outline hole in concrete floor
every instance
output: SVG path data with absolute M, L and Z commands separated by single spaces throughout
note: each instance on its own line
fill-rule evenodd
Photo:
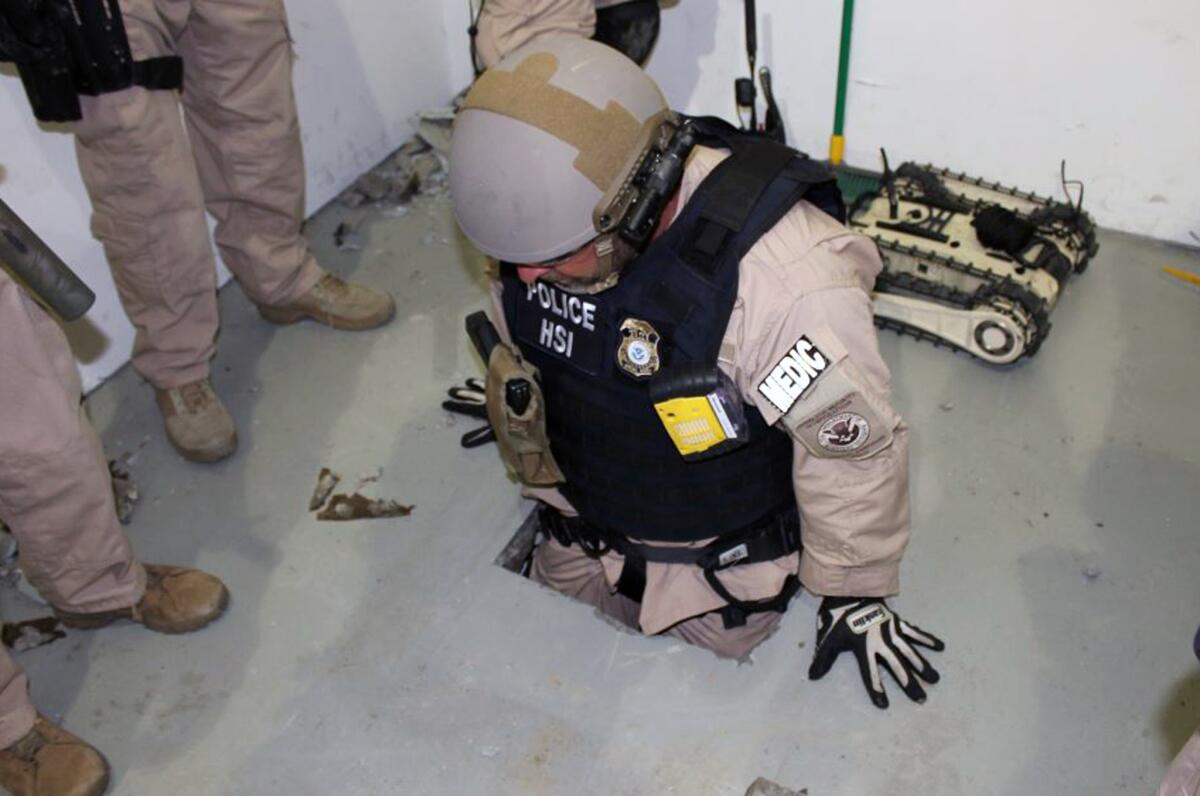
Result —
M 527 568 L 535 543 L 538 530 L 538 518 L 536 508 L 531 510 L 509 541 L 496 557 L 493 563 L 507 570 L 523 577 L 527 576 Z

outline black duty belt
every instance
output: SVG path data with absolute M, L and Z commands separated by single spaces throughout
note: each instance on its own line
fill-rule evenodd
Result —
M 539 509 L 539 521 L 543 530 L 564 546 L 578 545 L 589 557 L 598 558 L 611 551 L 624 555 L 625 563 L 616 586 L 618 592 L 637 602 L 641 602 L 646 583 L 646 562 L 693 565 L 701 568 L 709 585 L 728 605 L 721 611 L 726 628 L 743 625 L 748 614 L 770 611 L 783 612 L 801 584 L 795 575 L 788 575 L 782 589 L 775 597 L 755 601 L 740 600 L 731 594 L 717 576 L 718 572 L 731 567 L 775 560 L 801 550 L 799 514 L 795 507 L 765 517 L 740 530 L 720 537 L 702 547 L 663 547 L 636 542 L 623 535 L 596 526 L 579 517 L 568 517 L 544 503 Z

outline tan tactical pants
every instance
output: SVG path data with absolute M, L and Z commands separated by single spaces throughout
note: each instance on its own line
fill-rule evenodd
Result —
M 606 576 L 604 568 L 598 560 L 589 557 L 577 546 L 566 547 L 551 538 L 539 545 L 534 557 L 530 574 L 531 578 L 590 605 L 634 630 L 639 630 L 640 605 L 616 592 Z M 723 657 L 742 659 L 774 632 L 780 623 L 782 615 L 776 612 L 762 612 L 749 615 L 744 626 L 726 629 L 719 612 L 709 612 L 671 626 L 664 633 L 700 647 L 706 648 Z
M 205 209 L 216 219 L 215 239 L 225 262 L 254 303 L 285 304 L 308 290 L 321 275 L 300 233 L 304 204 L 304 173 L 301 144 L 291 80 L 292 52 L 282 0 L 120 0 L 134 59 L 176 54 L 184 60 L 184 91 L 148 91 L 138 87 L 82 100 L 83 118 L 75 127 L 78 161 L 93 207 L 92 232 L 103 243 L 125 311 L 137 330 L 132 362 L 139 373 L 157 387 L 168 388 L 206 377 L 218 327 L 214 257 L 209 240 Z
M 83 412 L 79 378 L 74 359 L 61 328 L 0 269 L 0 518 L 10 529 L 19 543 L 21 566 L 30 582 L 57 608 L 74 612 L 97 612 L 131 606 L 141 599 L 146 577 L 117 521 L 107 466 L 98 437 Z M 34 715 L 24 674 L 0 646 L 0 748 L 6 748 L 30 730 Z
M 476 27 L 478 31 L 475 42 L 479 66 L 489 68 L 509 53 L 543 36 L 572 35 L 590 39 L 595 30 L 597 5 L 612 5 L 612 0 L 600 4 L 594 0 L 486 0 Z

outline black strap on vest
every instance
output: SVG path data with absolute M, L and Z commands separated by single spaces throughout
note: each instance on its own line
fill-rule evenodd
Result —
M 697 132 L 697 144 L 727 148 L 732 155 L 718 165 L 709 177 L 704 208 L 679 252 L 691 270 L 704 281 L 712 281 L 723 263 L 740 261 L 760 236 L 741 236 L 741 243 L 735 251 L 725 251 L 746 227 L 770 187 L 779 188 L 778 178 L 784 178 L 794 197 L 789 201 L 776 201 L 774 212 L 756 219 L 755 223 L 761 234 L 773 227 L 801 197 L 812 199 L 816 205 L 839 221 L 845 221 L 845 210 L 831 173 L 823 164 L 818 164 L 797 151 L 770 139 L 747 135 L 719 117 L 689 117 L 688 122 Z M 675 301 L 677 320 L 685 318 L 690 307 L 680 296 L 669 296 Z M 721 318 L 714 319 L 723 329 L 733 306 L 730 300 Z M 714 349 L 703 354 L 705 358 L 715 363 L 718 351 Z M 670 283 L 660 286 L 664 293 L 672 293 Z
M 718 141 L 730 147 L 738 156 L 740 168 L 735 172 L 731 172 L 718 182 L 684 253 L 684 258 L 693 269 L 706 276 L 712 276 L 712 269 L 721 262 L 724 247 L 730 239 L 743 229 L 750 214 L 755 208 L 762 193 L 796 155 L 795 151 L 767 140 L 742 136 L 725 136 L 724 121 L 717 125 L 705 118 L 701 130 L 713 132 Z M 736 252 L 739 261 L 744 251 Z
M 782 613 L 801 585 L 795 575 L 788 575 L 780 592 L 775 597 L 754 601 L 740 600 L 728 591 L 716 573 L 731 567 L 776 560 L 801 549 L 799 515 L 794 507 L 755 522 L 744 529 L 721 537 L 700 548 L 652 546 L 634 542 L 621 535 L 608 533 L 578 517 L 567 517 L 544 503 L 539 509 L 539 520 L 543 530 L 564 546 L 578 545 L 588 557 L 598 558 L 613 550 L 624 556 L 625 563 L 616 586 L 617 591 L 635 602 L 641 602 L 646 584 L 646 562 L 693 565 L 701 568 L 709 585 L 728 604 L 721 612 L 726 629 L 743 625 L 749 614 L 770 611 Z

